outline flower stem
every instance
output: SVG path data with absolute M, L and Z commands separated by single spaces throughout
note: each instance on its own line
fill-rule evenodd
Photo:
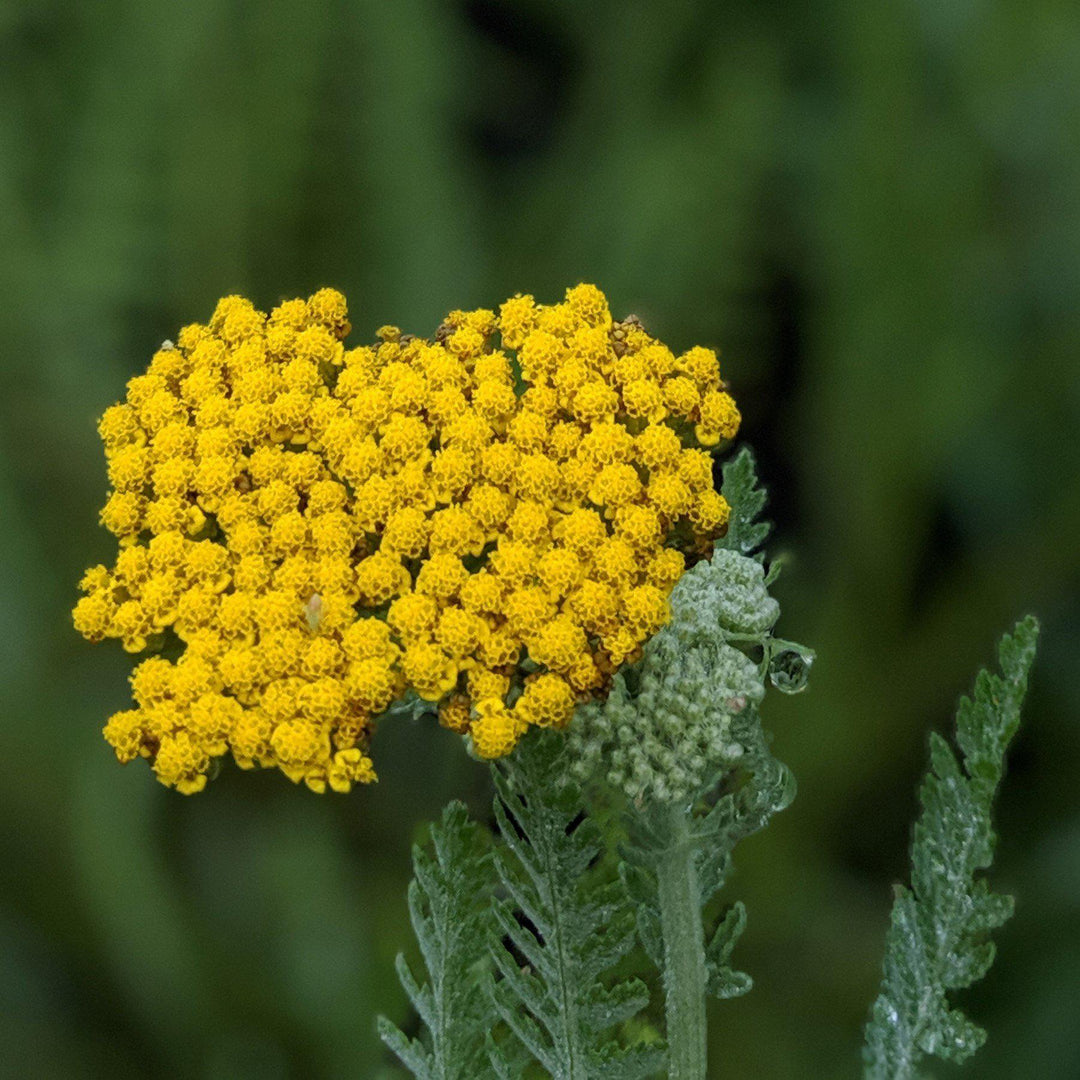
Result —
M 695 857 L 696 849 L 690 834 L 690 816 L 680 804 L 665 808 L 670 846 L 658 868 L 658 893 L 664 952 L 663 978 L 669 1052 L 669 1080 L 705 1080 L 707 1063 L 706 996 L 706 969 L 700 891 Z

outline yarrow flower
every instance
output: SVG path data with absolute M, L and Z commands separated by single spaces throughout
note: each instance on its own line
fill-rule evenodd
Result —
M 421 699 L 485 758 L 506 755 L 530 726 L 564 728 L 578 703 L 605 696 L 615 673 L 670 619 L 668 596 L 687 565 L 707 555 L 727 526 L 728 506 L 713 487 L 710 448 L 735 436 L 740 418 L 712 350 L 696 347 L 678 357 L 631 317 L 616 323 L 599 288 L 582 283 L 552 306 L 518 294 L 494 310 L 453 311 L 428 341 L 382 326 L 373 344 L 345 347 L 350 328 L 344 296 L 332 289 L 281 303 L 267 315 L 238 295 L 221 299 L 207 325 L 188 325 L 128 384 L 126 401 L 107 409 L 99 424 L 112 487 L 100 519 L 120 542 L 115 564 L 88 570 L 73 615 L 77 630 L 92 641 L 111 637 L 142 658 L 131 677 L 135 707 L 112 716 L 103 732 L 122 762 L 144 756 L 162 782 L 188 794 L 204 787 L 213 762 L 230 753 L 241 767 L 274 767 L 318 792 L 376 779 L 368 748 L 377 718 L 396 703 Z

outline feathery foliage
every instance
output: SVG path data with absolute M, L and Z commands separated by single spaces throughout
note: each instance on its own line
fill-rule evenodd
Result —
M 725 778 L 720 796 L 711 803 L 703 802 L 689 813 L 686 807 L 653 803 L 627 814 L 630 838 L 624 849 L 623 873 L 637 906 L 638 929 L 642 944 L 654 963 L 665 968 L 665 948 L 660 907 L 660 886 L 673 870 L 672 861 L 689 853 L 692 860 L 695 907 L 700 914 L 723 887 L 731 867 L 733 849 L 739 841 L 762 829 L 773 815 L 789 805 L 795 794 L 794 778 L 788 769 L 771 754 L 756 710 L 751 708 L 733 720 L 731 737 L 744 748 L 739 767 Z M 703 933 L 707 993 L 718 998 L 736 997 L 752 988 L 751 977 L 730 967 L 731 953 L 746 924 L 745 908 L 738 901 L 720 915 L 710 933 Z
M 867 1026 L 864 1059 L 866 1080 L 903 1080 L 914 1076 L 925 1054 L 956 1062 L 970 1057 L 985 1041 L 986 1032 L 949 1004 L 948 992 L 969 986 L 987 973 L 996 952 L 988 934 L 1012 915 L 1013 898 L 991 892 L 980 872 L 990 867 L 996 837 L 992 829 L 991 807 L 1004 770 L 1004 755 L 1017 726 L 1038 635 L 1037 620 L 1028 616 L 999 645 L 1000 676 L 981 670 L 975 684 L 974 698 L 962 698 L 957 715 L 957 743 L 961 760 L 941 736 L 931 735 L 931 766 L 920 791 L 922 810 L 914 829 L 911 888 L 898 887 L 887 938 L 882 985 Z
M 397 958 L 398 978 L 427 1030 L 427 1040 L 410 1039 L 384 1016 L 378 1019 L 379 1036 L 419 1080 L 474 1080 L 489 1074 L 485 1038 L 496 1018 L 485 988 L 485 976 L 489 963 L 485 950 L 477 947 L 484 935 L 493 879 L 490 854 L 482 828 L 470 820 L 463 804 L 454 800 L 444 809 L 441 824 L 431 825 L 433 856 L 418 845 L 413 850 L 414 875 L 408 894 L 410 916 L 430 981 L 420 987 L 401 953 Z
M 495 900 L 494 913 L 497 931 L 490 944 L 499 976 L 492 990 L 498 1012 L 530 1055 L 556 1080 L 632 1080 L 653 1075 L 663 1066 L 663 1050 L 657 1045 L 629 1044 L 616 1038 L 616 1029 L 643 1009 L 649 1000 L 646 987 L 637 979 L 611 979 L 611 970 L 634 946 L 633 916 L 620 880 L 605 880 L 597 862 L 605 847 L 596 821 L 583 814 L 580 788 L 567 778 L 563 735 L 537 731 L 524 740 L 512 756 L 493 768 L 497 790 L 495 813 L 502 842 L 496 849 L 496 868 L 509 900 Z M 503 1049 L 492 1047 L 492 1061 L 500 1076 L 516 1076 Z
M 725 462 L 722 468 L 722 493 L 730 507 L 729 529 L 724 537 L 716 545 L 744 555 L 751 555 L 759 549 L 767 537 L 771 527 L 769 523 L 758 520 L 767 502 L 767 491 L 759 484 L 754 456 L 751 450 L 744 446 L 735 455 Z
M 716 543 L 717 548 L 753 558 L 763 563 L 765 556 L 760 550 L 771 530 L 771 522 L 759 520 L 768 502 L 768 492 L 760 483 L 752 450 L 744 446 L 722 466 L 722 492 L 730 507 L 729 527 L 724 537 Z M 766 649 L 765 663 L 771 683 L 784 693 L 797 693 L 806 688 L 815 655 L 814 651 L 805 646 L 775 637 L 769 634 L 760 641 Z M 770 564 L 762 586 L 766 589 L 779 575 L 782 564 L 778 561 Z M 763 615 L 775 601 L 760 602 L 759 611 Z M 748 614 L 747 597 L 742 602 L 744 614 Z M 730 632 L 733 628 L 729 618 L 724 628 Z M 755 626 L 749 636 L 753 638 L 759 627 Z M 774 614 L 768 624 L 776 621 Z

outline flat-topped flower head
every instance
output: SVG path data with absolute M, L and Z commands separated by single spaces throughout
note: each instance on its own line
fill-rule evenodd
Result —
M 584 283 L 550 306 L 518 294 L 495 309 L 450 312 L 431 341 L 383 325 L 371 344 L 345 347 L 350 324 L 344 296 L 331 289 L 279 304 L 268 315 L 238 295 L 222 298 L 207 323 L 185 326 L 128 385 L 126 400 L 106 410 L 100 423 L 111 487 L 100 516 L 120 547 L 112 567 L 96 566 L 83 578 L 74 626 L 91 641 L 112 638 L 143 658 L 132 676 L 135 707 L 114 715 L 104 732 L 121 762 L 144 756 L 162 782 L 185 793 L 201 790 L 216 759 L 231 754 L 241 767 L 274 767 L 321 793 L 376 779 L 368 747 L 377 719 L 396 703 L 424 701 L 482 757 L 504 756 L 530 726 L 564 728 L 578 704 L 606 696 L 617 668 L 640 657 L 643 644 L 670 619 L 668 596 L 686 567 L 708 554 L 727 526 L 728 506 L 713 487 L 710 449 L 735 435 L 740 418 L 713 351 L 699 346 L 677 356 L 632 318 L 616 322 L 600 289 Z

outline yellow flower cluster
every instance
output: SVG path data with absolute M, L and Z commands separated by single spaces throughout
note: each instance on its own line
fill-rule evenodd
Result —
M 331 289 L 284 302 L 267 316 L 236 295 L 221 299 L 207 325 L 187 325 L 128 386 L 126 402 L 107 409 L 100 423 L 112 489 L 100 519 L 120 540 L 116 564 L 87 572 L 73 622 L 88 639 L 116 638 L 132 653 L 152 652 L 131 675 L 135 707 L 112 716 L 104 732 L 122 762 L 146 756 L 161 781 L 186 793 L 202 789 L 213 760 L 230 752 L 241 767 L 274 766 L 315 790 L 343 790 L 376 777 L 367 750 L 374 719 L 410 692 L 437 705 L 442 724 L 470 736 L 478 754 L 489 759 L 508 753 L 529 725 L 563 727 L 578 701 L 598 694 L 668 619 L 668 595 L 690 558 L 703 554 L 726 526 L 729 508 L 713 486 L 710 447 L 735 435 L 740 415 L 723 385 L 714 351 L 698 347 L 677 356 L 631 318 L 613 323 L 603 292 L 583 283 L 552 306 L 519 294 L 494 311 L 451 312 L 430 342 L 384 326 L 373 345 L 343 346 L 349 327 L 344 296 Z

